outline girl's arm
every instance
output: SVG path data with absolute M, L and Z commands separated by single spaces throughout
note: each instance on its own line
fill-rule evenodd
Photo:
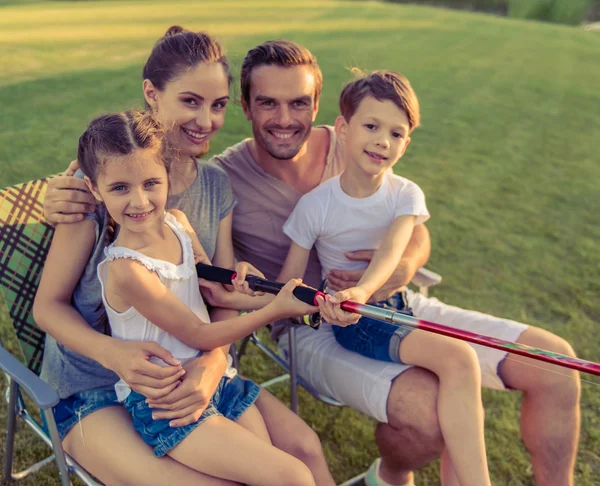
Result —
M 349 289 L 338 292 L 331 298 L 330 303 L 337 304 L 346 300 L 352 300 L 364 303 L 391 277 L 399 263 L 411 237 L 416 219 L 415 215 L 404 215 L 396 218 L 388 230 L 380 246 L 375 253 L 365 272 L 356 286 Z
M 103 366 L 115 372 L 137 391 L 147 396 L 161 396 L 175 386 L 182 370 L 180 365 L 170 353 L 155 343 L 126 342 L 112 338 L 94 330 L 71 305 L 72 294 L 86 266 L 95 242 L 95 223 L 90 220 L 84 220 L 78 223 L 57 225 L 34 303 L 33 312 L 34 318 L 39 327 L 69 349 L 98 362 Z M 157 356 L 172 366 L 164 368 L 149 361 L 150 356 Z
M 138 262 L 127 259 L 117 259 L 108 264 L 108 280 L 114 289 L 127 304 L 134 307 L 151 322 L 160 328 L 173 335 L 189 346 L 201 350 L 210 350 L 230 344 L 273 321 L 285 317 L 307 314 L 314 311 L 315 307 L 307 305 L 297 300 L 291 292 L 299 282 L 291 280 L 286 286 L 286 292 L 281 292 L 272 303 L 261 309 L 254 312 L 217 322 L 206 323 L 201 320 L 162 283 L 157 275 Z
M 272 302 L 275 297 L 273 295 L 267 294 L 260 296 L 251 296 L 242 294 L 238 292 L 234 293 L 224 291 L 221 285 L 216 283 L 200 279 L 200 283 L 205 295 L 212 303 L 230 308 L 241 310 L 255 310 L 260 309 Z M 305 249 L 293 242 L 292 242 L 282 269 L 277 279 L 278 282 L 287 282 L 293 278 L 300 278 L 304 276 L 310 254 L 310 250 Z M 238 271 L 238 277 L 243 280 L 246 276 L 243 271 Z

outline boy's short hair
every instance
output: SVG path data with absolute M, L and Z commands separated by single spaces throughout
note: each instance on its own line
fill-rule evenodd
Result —
M 420 112 L 418 99 L 408 79 L 402 74 L 389 70 L 379 70 L 366 74 L 354 68 L 353 72 L 358 74 L 357 78 L 349 82 L 344 88 L 340 96 L 340 112 L 348 123 L 365 97 L 371 96 L 380 101 L 389 100 L 395 103 L 401 110 L 405 112 L 409 121 L 409 131 L 411 132 L 420 125 Z
M 308 49 L 294 42 L 283 40 L 274 40 L 272 41 L 267 41 L 252 49 L 248 52 L 243 61 L 241 69 L 241 94 L 244 101 L 250 106 L 251 73 L 253 69 L 263 65 L 272 65 L 280 67 L 293 67 L 305 65 L 311 67 L 315 82 L 314 102 L 318 102 L 322 89 L 322 73 L 315 57 Z

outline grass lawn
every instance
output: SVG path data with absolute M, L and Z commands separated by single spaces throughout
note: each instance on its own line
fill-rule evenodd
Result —
M 600 313 L 597 301 L 600 290 L 600 262 L 597 243 L 600 239 L 600 155 L 599 33 L 580 29 L 439 9 L 372 2 L 315 1 L 207 1 L 0 2 L 0 187 L 62 171 L 75 155 L 78 137 L 94 115 L 141 105 L 141 67 L 155 40 L 173 23 L 216 34 L 228 48 L 236 73 L 247 50 L 266 39 L 285 38 L 304 44 L 316 54 L 324 73 L 325 84 L 318 122 L 331 123 L 337 114 L 337 95 L 349 75 L 346 67 L 393 68 L 410 77 L 422 103 L 422 125 L 397 171 L 419 183 L 427 195 L 433 251 L 428 267 L 442 274 L 445 281 L 432 294 L 448 302 L 518 320 L 548 329 L 570 341 L 581 357 L 600 362 Z M 333 473 L 339 482 L 364 470 L 378 453 L 373 438 L 373 422 L 352 410 L 330 408 L 301 393 L 301 415 L 319 433 Z M 532 470 L 518 431 L 519 394 L 485 391 L 486 433 L 493 483 L 497 485 L 533 485 Z M 600 381 L 586 376 L 582 389 L 582 428 L 576 472 L 577 486 L 597 485 L 600 474 Z M 212 146 L 215 153 L 251 134 L 239 107 L 232 105 L 224 128 Z M 273 376 L 276 370 L 254 353 L 244 364 L 243 371 L 258 380 Z M 44 447 L 34 447 L 28 434 L 19 439 L 18 468 L 42 454 Z M 438 485 L 437 462 L 417 472 L 418 485 Z M 58 484 L 50 467 L 23 484 Z M 0 330 L 5 344 L 9 336 L 8 321 L 2 312 Z M 0 419 L 4 424 L 6 407 L 1 406 Z M 284 386 L 278 396 L 286 399 Z

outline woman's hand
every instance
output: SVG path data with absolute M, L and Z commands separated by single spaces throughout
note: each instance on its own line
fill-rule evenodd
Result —
M 125 341 L 113 339 L 115 345 L 110 347 L 110 351 L 101 364 L 114 372 L 122 379 L 135 391 L 151 399 L 158 399 L 167 395 L 180 385 L 180 381 L 186 372 L 182 367 L 178 360 L 174 359 L 170 352 L 153 342 L 147 341 Z M 161 366 L 150 361 L 152 357 L 160 358 L 170 366 Z
M 225 353 L 219 349 L 214 350 L 186 363 L 183 367 L 186 372 L 177 387 L 160 398 L 147 400 L 150 407 L 157 410 L 152 413 L 155 420 L 162 419 L 171 420 L 170 425 L 174 427 L 179 427 L 196 422 L 209 404 L 212 397 L 227 367 L 227 359 Z

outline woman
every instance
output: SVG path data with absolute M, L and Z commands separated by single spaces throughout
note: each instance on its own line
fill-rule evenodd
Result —
M 115 340 L 103 333 L 97 321 L 102 300 L 95 268 L 104 257 L 105 241 L 113 230 L 103 210 L 99 208 L 93 215 L 76 223 L 58 225 L 52 245 L 70 248 L 71 261 L 58 261 L 50 252 L 34 308 L 35 320 L 48 335 L 42 377 L 58 390 L 61 400 L 55 412 L 64 447 L 82 466 L 107 484 L 231 484 L 195 472 L 167 458 L 158 459 L 134 431 L 128 414 L 116 401 L 113 386 L 120 376 L 134 390 L 148 397 L 150 404 L 157 409 L 156 418 L 171 419 L 173 426 L 181 426 L 196 421 L 208 403 L 227 365 L 226 350 L 215 350 L 181 366 L 163 349 L 152 343 Z M 171 189 L 167 207 L 181 209 L 188 217 L 209 257 L 215 265 L 230 267 L 234 264 L 231 237 L 231 213 L 235 200 L 225 173 L 214 165 L 195 158 L 207 151 L 209 141 L 223 125 L 231 79 L 228 63 L 221 46 L 206 34 L 196 34 L 173 26 L 156 44 L 144 68 L 143 92 L 147 105 L 163 123 L 171 128 L 171 140 L 180 153 L 171 173 Z M 303 461 L 311 469 L 317 484 L 334 484 L 325 462 L 318 438 L 306 424 L 263 389 L 256 404 L 264 417 L 273 444 Z M 68 184 L 75 189 L 84 189 L 82 180 L 70 176 Z M 212 319 L 223 319 L 228 311 L 215 309 Z M 161 367 L 150 361 L 151 357 L 158 357 L 171 366 Z M 81 192 L 83 203 L 94 203 Z M 47 195 L 48 204 L 52 202 L 51 186 Z

